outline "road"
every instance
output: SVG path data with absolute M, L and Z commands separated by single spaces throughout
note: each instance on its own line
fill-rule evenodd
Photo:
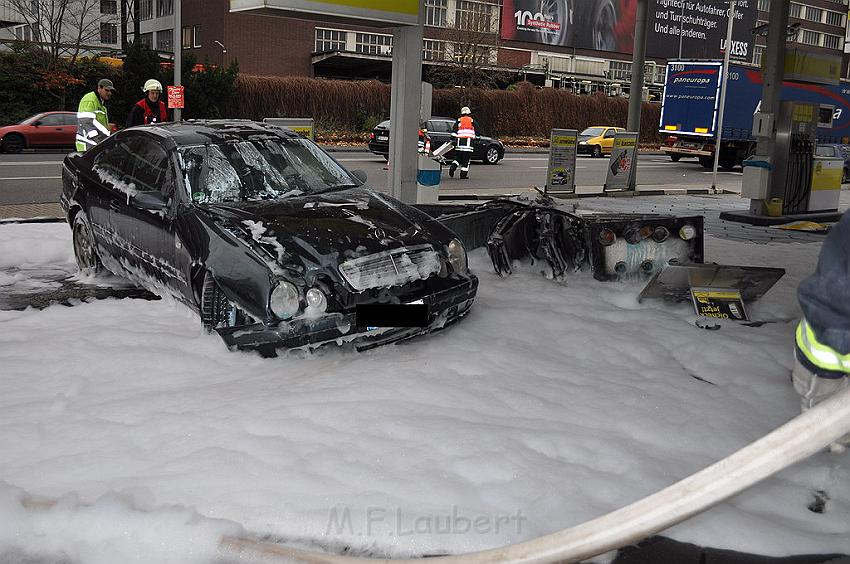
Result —
M 61 189 L 61 164 L 64 154 L 39 152 L 14 155 L 0 154 L 0 205 L 44 203 L 57 202 Z M 473 163 L 469 180 L 451 179 L 444 168 L 441 190 L 446 194 L 457 193 L 502 194 L 523 192 L 544 185 L 548 158 L 546 154 L 532 153 L 508 153 L 503 161 L 494 167 Z M 638 169 L 638 182 L 641 189 L 705 189 L 711 186 L 711 172 L 705 170 L 694 160 L 683 160 L 675 164 L 661 154 L 647 154 L 640 157 Z M 381 190 L 385 190 L 387 173 L 383 159 L 366 152 L 339 152 L 331 153 L 349 170 L 360 169 L 367 173 L 370 184 Z M 608 160 L 579 157 L 577 164 L 577 183 L 579 192 L 599 191 L 605 180 Z M 740 192 L 742 172 L 719 172 L 718 187 L 727 191 Z

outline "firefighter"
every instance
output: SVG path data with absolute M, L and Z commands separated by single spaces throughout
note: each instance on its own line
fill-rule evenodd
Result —
M 461 110 L 461 117 L 456 121 L 452 135 L 455 139 L 454 160 L 451 164 L 449 170 L 450 177 L 454 177 L 455 170 L 460 167 L 460 178 L 464 179 L 468 178 L 469 168 L 473 150 L 473 141 L 476 135 L 470 108 L 465 105 Z
M 167 108 L 165 103 L 161 99 L 163 89 L 161 84 L 158 80 L 150 79 L 144 84 L 143 91 L 147 96 L 135 104 L 129 113 L 126 126 L 129 127 L 165 122 L 169 121 Z
M 88 93 L 81 99 L 78 107 L 77 120 L 76 148 L 78 152 L 83 152 L 101 142 L 110 135 L 108 114 L 105 104 L 112 96 L 115 89 L 111 79 L 100 79 L 96 90 Z
M 832 229 L 822 246 L 816 272 L 801 283 L 798 289 L 798 298 L 804 315 L 796 330 L 795 364 L 792 374 L 794 388 L 801 397 L 801 409 L 805 411 L 846 387 L 850 381 L 850 211 Z M 846 435 L 829 448 L 834 452 L 843 452 L 850 441 L 850 435 Z

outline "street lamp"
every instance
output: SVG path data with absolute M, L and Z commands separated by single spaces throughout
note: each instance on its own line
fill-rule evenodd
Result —
M 224 54 L 228 53 L 226 48 L 220 41 L 216 40 L 213 42 L 218 45 L 221 49 L 221 53 Z

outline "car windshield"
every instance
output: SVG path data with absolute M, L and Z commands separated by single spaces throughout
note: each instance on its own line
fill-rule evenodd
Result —
M 356 185 L 356 181 L 340 166 L 312 143 L 305 139 L 262 138 L 217 144 L 182 147 L 179 151 L 185 182 L 192 200 L 198 203 L 216 203 L 246 201 L 270 200 L 306 194 L 312 194 Z
M 580 133 L 580 135 L 594 137 L 599 136 L 603 134 L 606 128 L 596 127 L 592 127 L 586 129 Z

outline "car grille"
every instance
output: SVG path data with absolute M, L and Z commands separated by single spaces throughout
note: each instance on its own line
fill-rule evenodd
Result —
M 374 288 L 390 287 L 399 286 L 417 280 L 423 280 L 440 271 L 442 267 L 440 257 L 429 244 L 410 248 L 404 247 L 360 257 L 343 262 L 339 267 L 340 273 L 351 286 L 358 291 Z

